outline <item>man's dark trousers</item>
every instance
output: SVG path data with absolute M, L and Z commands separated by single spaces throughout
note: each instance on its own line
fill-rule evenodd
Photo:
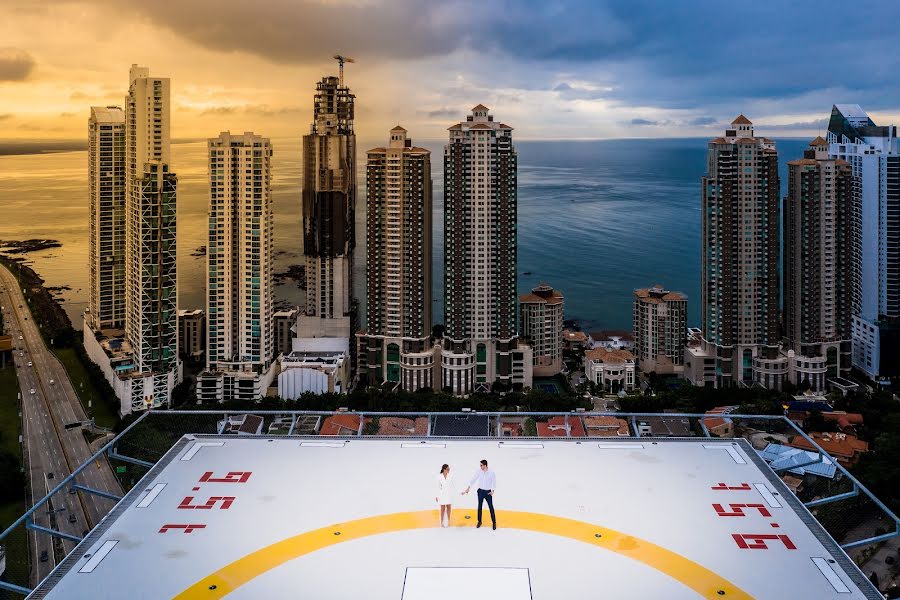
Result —
M 492 497 L 490 494 L 490 490 L 479 489 L 477 490 L 478 498 L 478 503 L 477 520 L 478 524 L 482 524 L 482 509 L 483 503 L 486 499 L 487 502 L 493 526 L 496 525 L 495 513 L 493 505 Z

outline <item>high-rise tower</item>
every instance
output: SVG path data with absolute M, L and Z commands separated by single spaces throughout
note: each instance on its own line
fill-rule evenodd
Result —
M 303 170 L 301 184 L 304 252 L 306 269 L 306 310 L 298 319 L 298 337 L 349 337 L 356 326 L 357 310 L 352 288 L 352 271 L 355 242 L 356 164 L 356 140 L 353 128 L 354 110 L 354 96 L 338 77 L 325 77 L 317 84 L 310 133 L 303 137 Z
M 517 155 L 512 142 L 512 127 L 495 121 L 488 108 L 480 104 L 473 108 L 466 120 L 449 128 L 449 142 L 444 149 L 444 242 L 445 264 L 444 297 L 445 334 L 441 376 L 443 388 L 459 394 L 488 390 L 496 384 L 502 389 L 532 384 L 532 348 L 517 341 Z
M 170 84 L 168 78 L 150 77 L 148 69 L 132 64 L 124 112 L 116 107 L 92 107 L 89 123 L 89 184 L 91 200 L 90 256 L 91 292 L 89 309 L 84 313 L 83 341 L 86 354 L 98 366 L 118 398 L 122 414 L 168 405 L 173 389 L 180 379 L 181 365 L 178 355 L 178 333 L 176 255 L 176 175 L 170 171 Z
M 450 339 L 492 339 L 509 340 L 516 337 L 517 235 L 517 155 L 512 142 L 512 127 L 495 121 L 488 108 L 480 104 L 473 108 L 466 120 L 449 128 L 450 138 L 444 153 L 445 198 L 444 202 L 445 270 L 444 290 L 446 334 Z
M 900 143 L 895 126 L 877 126 L 859 105 L 833 105 L 827 136 L 830 155 L 847 161 L 859 184 L 855 191 L 855 227 L 853 243 L 857 256 L 854 266 L 856 270 L 852 327 L 852 363 L 872 379 L 900 376 Z
M 789 374 L 792 383 L 819 391 L 824 391 L 827 378 L 850 374 L 850 339 L 853 292 L 855 288 L 854 206 L 857 183 L 846 160 L 829 158 L 827 141 L 817 136 L 801 159 L 788 162 L 788 193 L 784 200 L 783 213 L 783 292 L 785 352 L 793 352 Z
M 152 390 L 145 386 L 132 386 L 132 406 L 160 406 L 168 402 L 172 390 L 178 379 L 176 245 L 176 175 L 170 171 L 170 82 L 168 78 L 149 77 L 149 69 L 134 65 L 131 69 L 129 93 L 126 99 L 126 252 L 127 304 L 126 333 L 133 350 L 136 371 L 153 374 Z
M 779 190 L 778 157 L 774 142 L 766 138 L 755 136 L 752 123 L 741 114 L 732 123 L 723 136 L 708 142 L 707 175 L 702 178 L 701 287 L 702 334 L 705 341 L 703 352 L 716 363 L 716 386 L 751 385 L 755 380 L 755 374 L 765 369 L 765 361 L 778 359 L 779 295 Z
M 89 309 L 92 327 L 97 330 L 109 328 L 122 329 L 125 325 L 126 303 L 125 286 L 125 227 L 126 167 L 125 114 L 120 107 L 92 107 L 89 122 L 89 149 L 90 239 L 89 257 L 90 283 L 90 302 Z
M 368 384 L 396 382 L 409 392 L 432 386 L 433 348 L 429 341 L 431 332 L 432 240 L 432 191 L 430 151 L 413 145 L 404 128 L 398 126 L 391 130 L 389 146 L 370 149 L 367 154 L 367 198 L 366 211 L 367 233 L 367 325 L 365 333 L 359 334 L 359 371 L 361 380 Z
M 272 148 L 270 140 L 249 132 L 239 136 L 224 132 L 208 141 L 210 190 L 208 221 L 209 235 L 207 250 L 207 370 L 198 377 L 197 392 L 199 400 L 255 400 L 264 395 L 272 379 L 273 345 L 273 289 L 272 274 L 273 218 L 270 193 Z

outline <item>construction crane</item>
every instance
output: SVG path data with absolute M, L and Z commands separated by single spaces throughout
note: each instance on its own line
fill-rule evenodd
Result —
M 339 76 L 340 86 L 343 87 L 344 83 L 344 63 L 355 63 L 355 59 L 348 57 L 338 54 L 337 54 L 332 57 L 339 62 Z

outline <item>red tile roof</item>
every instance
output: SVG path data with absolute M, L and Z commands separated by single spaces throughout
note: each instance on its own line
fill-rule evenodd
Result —
M 550 418 L 548 422 L 536 422 L 538 436 L 543 437 L 566 437 L 565 420 L 565 416 L 555 416 Z M 585 437 L 585 433 L 584 428 L 579 417 L 573 416 L 568 419 L 570 437 Z
M 340 436 L 356 435 L 359 430 L 360 420 L 360 416 L 353 414 L 338 414 L 325 418 L 319 432 L 319 435 Z M 365 423 L 371 422 L 371 418 L 366 418 Z
M 585 355 L 588 360 L 602 362 L 606 364 L 623 364 L 629 361 L 634 362 L 636 357 L 628 350 L 610 350 L 600 347 L 586 352 Z
M 428 417 L 419 417 L 415 419 L 396 417 L 380 417 L 379 422 L 378 435 L 393 436 L 425 436 L 428 432 Z
M 628 423 L 623 419 L 611 416 L 594 416 L 592 417 L 584 417 L 583 420 L 589 435 L 594 436 L 610 436 L 625 437 L 630 435 Z

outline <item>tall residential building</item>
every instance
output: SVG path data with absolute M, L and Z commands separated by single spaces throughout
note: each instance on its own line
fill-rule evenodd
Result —
M 124 281 L 116 290 L 124 289 L 122 296 L 112 295 L 113 302 L 124 303 L 124 316 L 107 321 L 104 316 L 103 293 L 85 314 L 83 336 L 86 353 L 98 365 L 119 399 L 121 414 L 169 405 L 173 389 L 182 376 L 178 348 L 177 283 L 176 274 L 176 175 L 170 171 L 170 83 L 168 78 L 151 77 L 147 68 L 131 65 L 128 91 L 125 102 L 123 157 L 120 169 L 108 177 L 96 179 L 95 162 L 99 157 L 99 169 L 103 170 L 107 148 L 102 136 L 104 132 L 100 112 L 93 111 L 91 121 L 98 122 L 100 138 L 96 141 L 92 124 L 90 146 L 100 154 L 91 158 L 89 179 L 93 185 L 99 181 L 101 210 L 92 216 L 92 226 L 99 217 L 99 237 L 93 238 L 90 261 L 92 274 L 96 264 L 101 293 L 103 289 L 103 269 L 109 261 L 108 248 L 117 253 L 124 245 Z M 114 203 L 110 229 L 105 229 L 103 213 L 103 194 L 110 189 L 121 190 L 124 206 L 117 216 Z M 112 246 L 105 245 L 105 232 L 111 232 Z
M 529 293 L 519 297 L 520 307 L 520 335 L 532 345 L 532 354 L 533 376 L 550 376 L 558 374 L 562 369 L 562 337 L 564 314 L 564 295 L 547 284 L 540 284 Z
M 414 146 L 405 129 L 398 126 L 391 130 L 389 146 L 370 149 L 367 154 L 367 329 L 358 335 L 358 369 L 360 381 L 368 385 L 394 383 L 409 391 L 433 387 L 434 351 L 431 343 L 432 233 L 432 191 L 430 150 Z
M 851 331 L 853 365 L 872 379 L 900 376 L 900 144 L 895 126 L 877 126 L 859 105 L 833 105 L 827 136 L 830 155 L 848 162 L 859 184 L 855 192 L 853 245 L 857 255 Z
M 355 240 L 356 164 L 356 140 L 353 128 L 354 110 L 354 96 L 338 77 L 327 76 L 318 83 L 314 98 L 313 119 L 309 134 L 303 137 L 301 194 L 307 299 L 304 313 L 298 319 L 298 338 L 337 337 L 349 338 L 356 328 L 357 310 L 352 287 L 352 269 Z
M 126 179 L 125 175 L 126 155 L 125 113 L 120 107 L 92 107 L 89 122 L 89 147 L 90 241 L 89 255 L 90 285 L 90 301 L 89 308 L 93 327 L 98 330 L 107 328 L 122 329 L 125 325 L 125 209 Z
M 176 198 L 177 176 L 170 171 L 170 82 L 168 78 L 150 77 L 149 69 L 133 65 L 130 71 L 130 87 L 126 102 L 126 167 L 126 251 L 127 303 L 126 335 L 133 349 L 137 371 L 154 374 L 152 389 L 133 387 L 132 405 L 142 401 L 146 406 L 158 407 L 166 404 L 178 380 L 176 242 Z
M 671 292 L 658 285 L 648 288 L 635 290 L 633 305 L 634 352 L 639 369 L 646 373 L 654 372 L 658 374 L 681 374 L 684 369 L 684 350 L 687 337 L 687 296 L 679 292 Z
M 197 396 L 200 401 L 254 400 L 264 396 L 273 378 L 273 285 L 272 256 L 274 240 L 273 215 L 271 200 L 271 165 L 272 147 L 270 140 L 249 132 L 239 135 L 224 132 L 208 141 L 210 194 L 208 216 L 209 235 L 207 249 L 207 368 L 197 379 Z
M 826 379 L 849 374 L 851 345 L 852 301 L 855 287 L 854 206 L 857 184 L 847 161 L 829 157 L 827 141 L 817 136 L 801 159 L 788 162 L 789 184 L 783 207 L 783 292 L 785 351 L 790 355 L 789 378 L 792 383 L 818 391 L 825 390 Z
M 488 108 L 479 103 L 465 121 L 449 127 L 450 137 L 444 151 L 444 206 L 445 270 L 444 291 L 446 336 L 454 341 L 469 338 L 481 340 L 497 339 L 507 341 L 516 337 L 517 235 L 517 155 L 512 142 L 512 127 L 495 121 Z
M 488 390 L 492 387 L 506 388 L 532 385 L 532 350 L 517 340 L 517 156 L 512 141 L 512 127 L 495 121 L 488 108 L 479 103 L 465 121 L 449 127 L 449 142 L 444 149 L 444 248 L 445 260 L 444 298 L 445 330 L 441 367 L 442 387 L 459 394 Z
M 700 352 L 696 360 L 712 359 L 715 364 L 715 386 L 752 385 L 757 379 L 757 375 L 769 368 L 765 361 L 778 359 L 780 309 L 779 304 L 779 190 L 778 157 L 774 142 L 766 138 L 755 136 L 752 123 L 741 114 L 724 134 L 708 143 L 707 175 L 702 178 L 701 285 L 702 346 L 690 346 L 686 352 Z

